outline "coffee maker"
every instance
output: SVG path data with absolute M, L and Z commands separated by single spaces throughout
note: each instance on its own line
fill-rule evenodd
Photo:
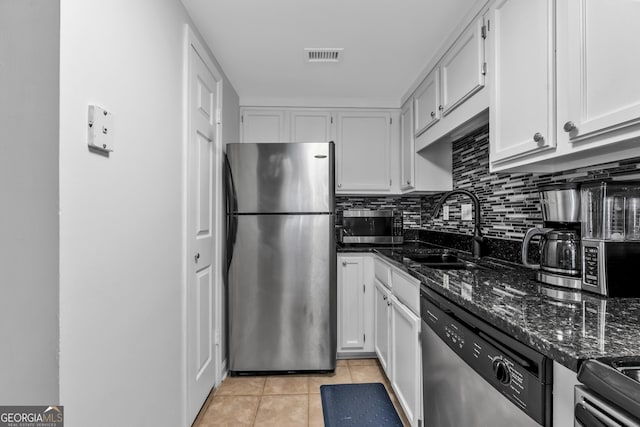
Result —
M 543 224 L 543 228 L 533 228 L 526 231 L 522 247 L 522 263 L 527 267 L 538 270 L 536 274 L 536 279 L 544 283 L 567 288 L 582 289 L 582 281 L 580 203 L 580 191 L 577 183 L 565 183 L 543 186 L 539 188 Z M 539 264 L 530 263 L 528 250 L 531 239 L 540 235 L 539 250 Z
M 600 182 L 592 184 L 583 185 L 581 192 L 582 204 L 582 250 L 583 266 L 582 289 L 610 297 L 640 297 L 640 287 L 637 276 L 640 263 L 640 182 Z

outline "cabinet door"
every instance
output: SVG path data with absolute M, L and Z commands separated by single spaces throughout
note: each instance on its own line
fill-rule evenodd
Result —
M 529 1 L 511 0 L 498 0 L 492 7 L 490 15 L 490 23 L 487 35 L 489 46 L 489 73 L 491 77 L 490 116 L 491 139 L 490 144 L 490 158 L 492 163 L 526 155 L 555 147 L 556 141 L 553 124 L 555 112 L 554 102 L 554 76 L 555 72 L 554 59 L 554 0 Z
M 640 2 L 625 0 L 566 0 L 560 3 L 558 21 L 559 72 L 563 72 L 564 78 L 558 85 L 558 101 L 566 103 L 566 108 L 558 110 L 558 134 L 574 143 L 599 134 L 626 128 L 640 123 Z M 618 139 L 625 136 L 619 133 Z
M 330 112 L 314 111 L 292 111 L 290 115 L 290 140 L 293 142 L 325 142 L 333 140 L 332 131 L 332 124 L 333 120 Z
M 403 190 L 409 190 L 415 187 L 414 170 L 415 153 L 412 108 L 412 104 L 408 101 L 401 111 L 400 119 L 401 141 L 401 177 L 400 188 Z
M 441 80 L 441 95 L 442 115 L 445 116 L 475 93 L 484 87 L 485 82 L 484 69 L 484 41 L 482 35 L 483 18 L 481 17 L 472 24 L 456 41 L 442 59 L 440 64 Z
M 374 304 L 374 347 L 380 363 L 386 373 L 390 378 L 389 353 L 389 338 L 390 318 L 389 313 L 390 309 L 389 292 L 383 284 L 379 280 L 375 279 L 374 293 L 375 291 Z
M 390 299 L 391 317 L 391 350 L 390 359 L 392 366 L 392 372 L 391 381 L 396 395 L 406 415 L 412 426 L 417 426 L 421 415 L 421 385 L 422 381 L 421 360 L 421 350 L 419 338 L 420 328 L 420 318 L 392 295 Z
M 425 79 L 418 88 L 413 95 L 414 105 L 414 114 L 415 136 L 417 136 L 425 131 L 439 120 L 441 116 L 441 109 L 439 89 L 440 83 L 440 71 L 437 66 Z
M 285 112 L 281 111 L 252 109 L 244 109 L 241 114 L 241 127 L 242 133 L 241 138 L 242 142 L 288 142 L 288 136 L 286 132 L 285 121 Z
M 338 315 L 337 319 L 338 329 L 338 352 L 347 352 L 356 350 L 363 350 L 365 346 L 365 342 L 364 283 L 364 271 L 363 258 L 359 257 L 338 257 Z
M 346 191 L 358 191 L 360 190 L 389 192 L 392 184 L 390 176 L 391 114 L 387 112 L 352 112 L 352 113 L 337 113 L 337 138 L 336 142 L 337 190 Z

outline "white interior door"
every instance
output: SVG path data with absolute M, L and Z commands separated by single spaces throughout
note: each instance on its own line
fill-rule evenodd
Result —
M 219 85 L 220 81 L 200 54 L 204 51 L 196 44 L 190 42 L 188 57 L 188 124 L 187 155 L 188 159 L 187 218 L 187 400 L 188 420 L 193 421 L 216 381 L 217 366 L 219 358 L 219 341 L 216 337 L 217 303 L 216 298 L 219 293 L 220 278 L 219 233 L 219 199 L 220 195 L 219 142 L 217 135 L 217 119 L 220 102 Z

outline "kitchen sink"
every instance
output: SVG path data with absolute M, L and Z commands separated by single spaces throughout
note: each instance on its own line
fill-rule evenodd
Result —
M 407 254 L 405 257 L 424 266 L 437 269 L 456 270 L 469 270 L 482 269 L 483 267 L 475 263 L 460 259 L 456 254 L 448 252 L 441 253 L 415 254 Z

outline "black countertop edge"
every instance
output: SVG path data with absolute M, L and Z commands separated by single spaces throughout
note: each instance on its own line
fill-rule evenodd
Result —
M 570 300 L 562 299 L 558 294 L 562 289 L 542 284 L 534 280 L 534 272 L 517 264 L 490 258 L 475 260 L 467 253 L 444 248 L 458 254 L 460 258 L 471 261 L 488 268 L 473 270 L 440 270 L 426 267 L 409 259 L 404 255 L 441 251 L 443 247 L 414 240 L 401 246 L 385 247 L 338 247 L 338 253 L 362 253 L 371 252 L 383 256 L 385 260 L 420 280 L 421 284 L 437 292 L 468 311 L 482 318 L 499 329 L 573 371 L 577 372 L 582 361 L 595 358 L 640 356 L 640 298 L 604 298 L 585 292 L 569 292 Z

